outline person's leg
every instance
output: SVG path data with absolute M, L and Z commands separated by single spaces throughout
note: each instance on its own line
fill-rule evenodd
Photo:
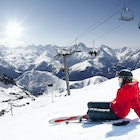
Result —
M 87 118 L 90 120 L 96 121 L 95 120 L 97 121 L 102 120 L 115 120 L 119 119 L 115 114 L 115 113 L 110 110 L 112 109 L 89 109 L 87 113 Z
M 89 102 L 87 106 L 88 106 L 89 110 L 91 108 L 96 108 L 105 109 L 109 109 L 110 107 L 110 102 Z

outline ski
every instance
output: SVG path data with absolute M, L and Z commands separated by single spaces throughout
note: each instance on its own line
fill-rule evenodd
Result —
M 74 116 L 62 117 L 56 118 L 49 120 L 49 123 L 52 124 L 59 124 L 64 123 L 68 124 L 70 122 L 77 122 L 81 123 L 83 120 L 87 120 L 86 115 L 76 115 L 78 116 Z
M 74 116 L 62 117 L 56 118 L 49 120 L 49 123 L 54 125 L 59 124 L 64 124 L 75 123 L 90 124 L 96 124 L 100 123 L 111 124 L 114 126 L 122 126 L 126 125 L 130 123 L 130 120 L 128 119 L 111 120 L 98 120 L 94 121 L 90 120 L 87 119 L 87 115 L 76 115 L 78 116 Z

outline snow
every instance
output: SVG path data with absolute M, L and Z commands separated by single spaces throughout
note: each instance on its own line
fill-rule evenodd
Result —
M 82 62 L 80 62 L 70 67 L 70 70 L 73 71 L 82 71 L 86 70 L 87 67 L 92 67 L 94 64 L 94 68 L 98 68 L 97 69 L 104 67 L 103 66 L 100 62 L 99 64 L 99 60 L 97 58 L 90 60 L 86 60 Z
M 59 97 L 58 94 L 53 96 L 53 103 L 52 100 L 51 91 L 50 94 L 41 96 L 37 98 L 28 105 L 20 108 L 13 108 L 13 117 L 9 112 L 5 115 L 0 117 L 0 138 L 4 140 L 62 140 L 70 140 L 74 139 L 79 140 L 94 140 L 92 139 L 101 140 L 107 139 L 112 140 L 123 140 L 125 139 L 130 140 L 134 139 L 135 140 L 139 140 L 140 125 L 140 121 L 137 116 L 132 110 L 127 117 L 134 120 L 126 126 L 116 127 L 118 126 L 113 126 L 109 124 L 71 124 L 67 125 L 63 124 L 59 125 L 53 125 L 48 123 L 49 120 L 53 118 L 65 116 L 80 115 L 87 113 L 87 103 L 90 101 L 110 101 L 115 98 L 118 87 L 118 82 L 117 78 L 112 78 L 114 79 L 107 80 L 99 84 L 86 86 L 80 89 L 71 89 L 71 96 L 62 96 L 66 93 L 61 93 Z M 133 71 L 134 76 L 140 81 L 140 69 L 136 69 L 138 70 Z
M 71 67 L 71 71 L 75 70 L 76 71 L 80 70 L 78 71 L 84 71 L 86 68 L 91 66 L 91 65 L 86 59 L 86 61 L 78 63 Z
M 66 84 L 65 84 L 66 82 L 65 81 L 61 79 L 49 72 L 40 71 L 32 70 L 33 71 L 28 71 L 21 75 L 17 80 L 19 85 L 21 85 L 25 88 L 32 93 L 34 93 L 34 95 L 44 94 L 48 94 L 48 90 L 51 88 L 47 85 L 52 84 L 53 84 L 53 90 L 58 91 L 56 92 L 61 92 L 66 89 Z

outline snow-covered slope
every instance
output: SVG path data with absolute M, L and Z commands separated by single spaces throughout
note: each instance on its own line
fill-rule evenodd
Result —
M 107 78 L 100 76 L 96 76 L 92 78 L 88 78 L 84 80 L 72 82 L 70 82 L 70 89 L 76 89 L 85 87 L 91 85 L 99 84 L 107 80 Z
M 16 79 L 17 83 L 17 84 L 21 85 L 26 89 L 32 93 L 32 94 L 36 96 L 44 94 L 47 94 L 51 92 L 55 92 L 60 93 L 65 91 L 66 89 L 66 83 L 65 81 L 61 79 L 49 72 L 40 71 L 34 70 L 30 71 L 28 71 L 21 75 L 20 77 Z M 88 85 L 93 84 L 101 83 L 102 82 L 106 80 L 107 80 L 107 78 L 99 76 L 95 76 L 97 77 L 90 78 L 80 81 L 70 82 L 70 88 L 81 88 Z M 48 85 L 52 84 L 53 86 L 51 87 Z
M 51 91 L 60 93 L 64 91 L 66 88 L 66 86 L 65 81 L 60 79 L 52 74 L 53 73 L 48 72 L 33 70 L 32 71 L 28 71 L 23 74 L 17 79 L 16 79 L 18 84 L 23 86 L 24 88 L 28 90 L 34 95 L 39 96 L 37 95 L 47 94 Z M 52 87 L 49 87 L 50 84 L 52 84 Z
M 0 125 L 1 139 L 8 140 L 47 140 L 70 140 L 74 139 L 79 140 L 92 140 L 94 139 L 99 140 L 103 140 L 107 139 L 112 140 L 119 140 L 117 139 L 123 140 L 125 139 L 130 140 L 134 139 L 135 140 L 139 140 L 140 125 L 140 121 L 137 116 L 132 110 L 128 116 L 126 116 L 133 120 L 128 125 L 120 127 L 114 126 L 107 124 L 77 124 L 79 123 L 66 125 L 65 124 L 59 125 L 52 125 L 47 122 L 51 119 L 58 117 L 75 115 L 84 114 L 87 112 L 87 103 L 90 101 L 109 101 L 115 98 L 118 87 L 118 81 L 117 78 L 115 78 L 108 80 L 99 84 L 94 85 L 90 85 L 81 89 L 75 89 L 71 90 L 71 95 L 66 97 L 62 96 L 59 97 L 55 95 L 52 103 L 51 96 L 47 95 L 38 97 L 34 102 L 27 106 L 23 106 L 22 108 L 13 108 L 13 116 L 10 115 L 10 113 L 4 116 L 5 117 L 0 117 Z M 134 76 L 140 81 L 140 69 L 136 69 L 138 70 L 133 71 Z M 62 93 L 62 95 L 64 94 L 66 93 Z
M 19 107 L 25 105 L 26 105 L 26 103 L 34 99 L 34 97 L 28 92 L 21 87 L 16 85 L 15 81 L 3 75 L 0 75 L 0 116 L 4 114 L 1 114 L 2 111 L 5 111 L 2 113 L 6 113 L 10 111 L 11 105 L 13 105 L 17 107 Z

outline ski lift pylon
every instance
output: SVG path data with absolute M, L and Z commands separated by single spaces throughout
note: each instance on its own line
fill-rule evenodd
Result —
M 124 5 L 124 6 L 120 11 L 121 18 L 120 16 L 119 20 L 126 21 L 131 21 L 135 18 L 134 17 L 133 11 L 126 7 L 125 0 L 123 1 Z

